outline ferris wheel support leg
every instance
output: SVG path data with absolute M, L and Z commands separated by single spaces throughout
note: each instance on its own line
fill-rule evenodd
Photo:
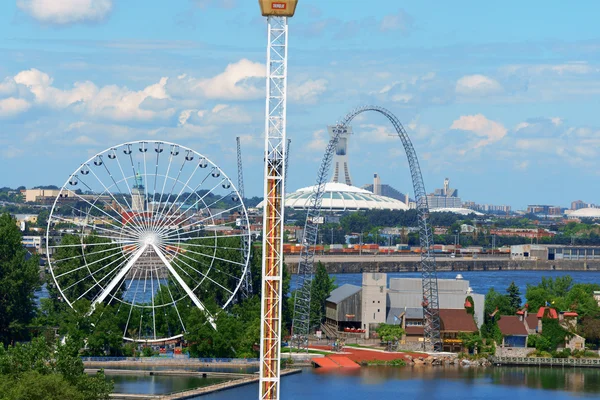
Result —
M 204 312 L 210 325 L 216 330 L 216 325 L 212 316 L 203 304 L 194 293 L 172 266 L 161 250 L 156 245 L 152 244 L 151 246 L 172 275 L 174 276 L 178 283 L 183 289 L 198 308 L 203 312 Z
M 90 309 L 90 314 L 95 309 L 96 305 L 104 301 L 107 296 L 114 290 L 118 283 L 120 283 L 126 275 L 131 269 L 135 263 L 141 256 L 147 248 L 147 245 L 142 246 L 126 265 L 113 279 L 101 293 L 93 302 Z

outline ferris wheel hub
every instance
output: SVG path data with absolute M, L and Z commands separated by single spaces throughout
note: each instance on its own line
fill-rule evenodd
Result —
M 144 245 L 149 246 L 153 246 L 160 245 L 162 241 L 160 237 L 156 233 L 152 232 L 147 232 L 141 235 L 141 244 Z

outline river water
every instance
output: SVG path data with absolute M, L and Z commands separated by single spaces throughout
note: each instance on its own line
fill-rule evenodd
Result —
M 455 279 L 459 273 L 462 275 L 463 279 L 468 280 L 474 292 L 485 295 L 492 286 L 498 292 L 505 293 L 507 287 L 514 281 L 519 288 L 524 300 L 526 289 L 528 284 L 535 285 L 540 284 L 542 276 L 555 278 L 568 275 L 572 277 L 575 283 L 595 283 L 600 284 L 600 271 L 486 271 L 463 271 L 465 272 L 438 272 L 438 279 Z M 351 284 L 359 286 L 362 284 L 362 274 L 358 273 L 350 274 L 331 274 L 330 276 L 335 278 L 335 283 L 339 286 L 346 284 Z M 390 278 L 421 278 L 420 272 L 387 273 L 388 283 Z M 297 277 L 293 275 L 291 285 L 293 291 L 297 286 Z
M 400 396 L 411 399 L 551 399 L 573 398 L 588 395 L 593 398 L 600 395 L 600 370 L 572 370 L 506 367 L 478 368 L 467 368 L 403 367 L 399 368 L 387 367 L 360 368 L 357 376 L 351 376 L 320 374 L 316 371 L 309 371 L 301 376 L 292 377 L 281 386 L 287 400 L 313 398 L 319 393 L 331 398 L 360 399 L 391 399 Z M 346 395 L 337 397 L 336 393 L 343 393 Z
M 498 367 L 478 368 L 446 367 L 364 367 L 352 374 L 324 373 L 311 368 L 305 368 L 302 373 L 283 377 L 281 387 L 281 400 L 323 399 L 366 400 L 408 399 L 445 400 L 468 400 L 473 399 L 498 400 L 511 399 L 544 400 L 586 398 L 600 398 L 600 369 L 573 369 L 526 367 Z M 257 398 L 258 384 L 252 384 L 200 397 L 197 400 L 241 400 Z M 117 387 L 140 388 L 155 387 L 158 378 L 168 377 L 141 377 L 135 383 L 123 381 Z M 189 377 L 174 377 L 169 377 L 175 383 L 171 385 L 179 389 L 196 387 Z

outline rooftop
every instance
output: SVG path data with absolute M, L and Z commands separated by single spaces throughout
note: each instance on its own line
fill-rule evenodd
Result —
M 478 330 L 472 315 L 468 314 L 465 309 L 440 309 L 439 313 L 442 331 L 467 332 L 477 332 Z
M 345 284 L 333 290 L 330 295 L 326 300 L 326 301 L 331 303 L 338 304 L 342 301 L 362 290 L 362 287 L 350 284 Z
M 507 316 L 501 316 L 498 322 L 498 326 L 503 335 L 514 335 L 525 336 L 529 334 L 525 326 L 523 321 L 520 320 L 520 317 L 516 316 Z

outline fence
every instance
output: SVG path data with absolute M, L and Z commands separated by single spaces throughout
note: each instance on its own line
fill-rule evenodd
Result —
M 493 364 L 504 365 L 524 365 L 547 366 L 574 367 L 591 367 L 600 368 L 600 359 L 596 358 L 583 358 L 579 359 L 567 358 L 552 358 L 530 357 L 492 357 L 491 360 Z

